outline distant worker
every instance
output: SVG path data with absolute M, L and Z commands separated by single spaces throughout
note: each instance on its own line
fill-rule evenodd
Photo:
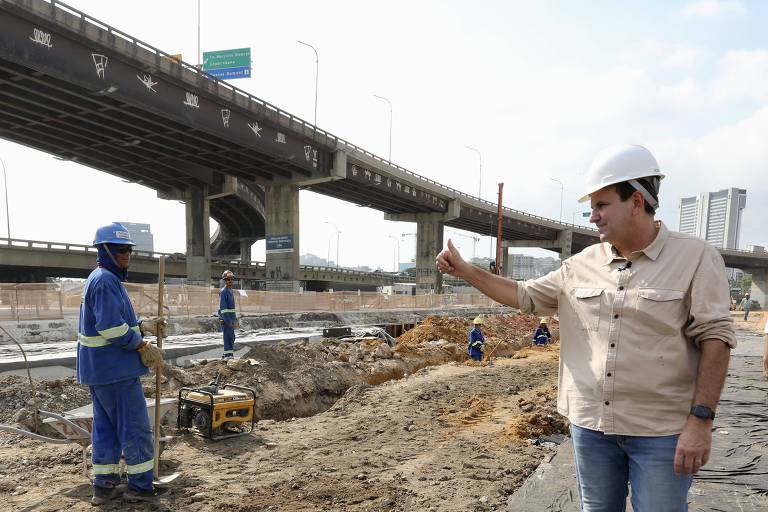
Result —
M 687 494 L 695 473 L 710 459 L 715 411 L 727 373 L 731 349 L 737 345 L 729 310 L 729 287 L 722 256 L 707 241 L 672 231 L 655 218 L 662 175 L 655 157 L 645 147 L 624 145 L 598 153 L 589 171 L 582 201 L 591 201 L 591 223 L 596 225 L 600 241 L 563 260 L 561 267 L 538 279 L 518 282 L 493 275 L 466 262 L 451 242 L 436 258 L 437 270 L 460 278 L 496 301 L 529 313 L 560 314 L 560 366 L 558 392 L 558 411 L 569 418 L 581 509 L 589 512 L 625 510 L 630 485 L 632 508 L 637 512 L 682 512 L 687 510 Z
M 89 386 L 93 405 L 92 444 L 92 459 L 94 475 L 92 505 L 101 505 L 117 497 L 121 490 L 119 468 L 121 454 L 125 459 L 128 483 L 123 496 L 128 501 L 151 501 L 164 492 L 153 486 L 154 444 L 140 377 L 148 373 L 148 368 L 158 366 L 163 360 L 162 350 L 142 339 L 144 334 L 157 335 L 165 327 L 163 318 L 151 318 L 139 322 L 123 283 L 126 279 L 134 244 L 127 229 L 119 223 L 113 223 L 97 229 L 93 245 L 98 249 L 97 268 L 93 270 L 85 283 L 80 310 L 77 356 L 77 378 L 79 383 Z
M 220 291 L 220 307 L 218 311 L 218 316 L 221 329 L 223 334 L 224 348 L 222 359 L 234 358 L 235 330 L 238 326 L 236 315 L 236 309 L 234 295 L 232 289 L 235 277 L 232 271 L 226 269 L 222 275 L 225 285 Z
M 483 349 L 485 339 L 482 333 L 481 328 L 483 322 L 481 317 L 477 316 L 473 321 L 474 328 L 470 332 L 468 338 L 468 351 L 469 357 L 473 360 L 478 361 L 482 361 Z
M 750 295 L 748 292 L 743 299 L 741 303 L 742 308 L 744 312 L 744 316 L 742 320 L 747 321 L 748 317 L 751 307 L 751 302 Z
M 545 317 L 540 320 L 540 324 L 538 325 L 533 337 L 533 343 L 536 345 L 545 345 L 549 343 L 551 339 L 551 334 L 548 328 L 547 323 L 547 318 Z

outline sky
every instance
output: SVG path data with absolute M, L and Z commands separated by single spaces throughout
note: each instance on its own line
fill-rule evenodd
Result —
M 451 187 L 495 202 L 498 183 L 504 182 L 504 206 L 538 215 L 586 225 L 585 205 L 578 202 L 593 154 L 609 145 L 628 143 L 645 145 L 654 153 L 666 178 L 662 183 L 658 218 L 677 229 L 679 198 L 732 187 L 748 189 L 740 245 L 768 245 L 768 60 L 768 2 L 731 0 L 657 1 L 399 1 L 200 1 L 201 51 L 251 47 L 252 78 L 231 81 L 234 85 L 312 123 L 315 106 L 315 55 L 297 39 L 315 46 L 319 55 L 317 126 L 385 158 L 389 151 L 389 107 L 374 94 L 388 98 L 393 106 L 391 160 L 401 166 Z M 0 139 L 0 154 L 7 172 L 11 234 L 12 238 L 90 244 L 96 226 L 116 220 L 151 224 L 156 252 L 185 252 L 184 204 L 157 198 L 155 191 Z M 408 262 L 415 254 L 415 223 L 384 221 L 383 213 L 302 190 L 300 194 L 300 252 L 335 259 L 337 231 L 341 266 L 367 265 L 391 271 L 397 259 Z M 195 64 L 198 44 L 196 0 L 145 1 L 68 0 L 69 5 L 169 53 L 181 53 L 185 61 Z M 471 234 L 447 228 L 446 233 L 467 257 L 474 250 Z M 478 256 L 491 255 L 491 237 L 482 237 L 475 250 Z M 254 244 L 253 259 L 265 261 L 264 241 Z M 539 249 L 518 251 L 545 257 L 556 254 Z M 477 147 L 482 158 L 481 177 L 478 154 L 465 146 Z

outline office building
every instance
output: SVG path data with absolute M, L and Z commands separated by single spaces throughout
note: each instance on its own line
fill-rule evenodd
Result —
M 149 252 L 154 252 L 153 236 L 150 229 L 150 225 L 146 224 L 125 222 L 120 223 L 127 228 L 136 246 L 133 248 L 138 251 Z
M 678 231 L 705 239 L 717 248 L 725 248 L 738 249 L 742 215 L 742 211 L 746 205 L 746 189 L 730 188 L 714 192 L 707 193 L 681 199 L 679 206 L 679 222 Z

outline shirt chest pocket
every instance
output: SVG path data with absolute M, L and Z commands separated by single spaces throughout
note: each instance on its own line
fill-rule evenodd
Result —
M 652 331 L 654 334 L 673 335 L 679 332 L 683 327 L 687 316 L 684 306 L 684 292 L 679 290 L 652 288 L 638 288 L 637 312 L 638 323 L 643 329 Z
M 578 324 L 581 329 L 589 331 L 597 331 L 599 326 L 601 303 L 601 299 L 604 289 L 602 288 L 589 288 L 577 287 L 573 289 L 574 307 L 579 320 Z

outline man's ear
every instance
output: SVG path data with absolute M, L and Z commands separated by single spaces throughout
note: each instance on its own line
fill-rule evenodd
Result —
M 633 204 L 632 214 L 635 215 L 645 212 L 645 199 L 642 194 L 642 193 L 638 191 L 634 191 L 630 198 Z

